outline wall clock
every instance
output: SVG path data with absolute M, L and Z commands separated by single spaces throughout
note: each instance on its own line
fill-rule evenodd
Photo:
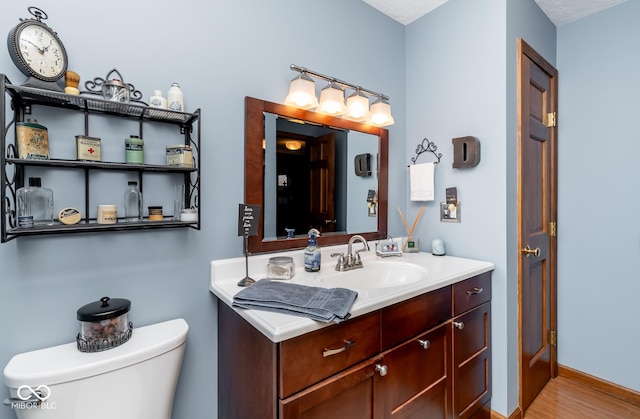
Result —
M 19 70 L 28 77 L 24 86 L 35 87 L 64 92 L 64 87 L 57 83 L 64 75 L 67 69 L 68 59 L 64 45 L 56 33 L 42 21 L 48 18 L 47 13 L 36 7 L 29 7 L 28 11 L 34 18 L 20 19 L 20 23 L 9 32 L 7 43 L 10 57 Z

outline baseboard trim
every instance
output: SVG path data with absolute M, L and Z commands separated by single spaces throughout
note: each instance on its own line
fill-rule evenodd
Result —
M 520 407 L 517 407 L 509 416 L 508 418 L 492 410 L 491 413 L 491 419 L 522 419 L 522 413 Z
M 575 381 L 583 384 L 607 394 L 611 396 L 640 407 L 640 392 L 635 391 L 580 371 L 558 364 L 558 375 Z

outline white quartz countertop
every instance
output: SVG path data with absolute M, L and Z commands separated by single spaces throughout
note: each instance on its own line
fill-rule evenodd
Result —
M 358 295 L 350 311 L 353 318 L 469 278 L 494 269 L 494 265 L 488 262 L 449 256 L 434 256 L 429 253 L 405 253 L 400 257 L 388 257 L 383 260 L 390 263 L 408 263 L 420 265 L 428 271 L 427 278 L 413 283 L 385 288 L 365 289 L 356 289 Z M 273 342 L 279 342 L 331 325 L 302 317 L 265 311 L 234 308 L 235 311 Z M 296 266 L 295 276 L 287 282 L 313 286 L 323 286 L 316 278 L 323 273 L 334 272 L 336 259 L 330 257 L 331 253 L 346 251 L 346 245 L 322 247 L 322 267 L 319 273 L 310 273 L 303 270 L 303 250 L 257 255 L 248 257 L 248 274 L 256 281 L 265 277 L 268 258 L 276 256 L 291 256 Z M 234 295 L 244 288 L 236 285 L 246 274 L 245 257 L 211 261 L 210 270 L 210 291 L 231 308 Z M 370 252 L 361 253 L 365 270 L 368 262 L 383 259 L 376 255 L 372 244 Z

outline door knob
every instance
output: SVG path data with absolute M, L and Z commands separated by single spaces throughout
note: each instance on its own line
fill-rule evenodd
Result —
M 534 248 L 536 249 L 531 249 L 529 245 L 526 246 L 526 247 L 522 249 L 522 252 L 527 258 L 531 256 L 532 255 L 536 257 L 539 257 L 540 255 L 540 248 L 538 247 Z

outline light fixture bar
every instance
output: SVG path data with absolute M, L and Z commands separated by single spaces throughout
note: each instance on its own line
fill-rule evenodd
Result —
M 291 70 L 296 71 L 310 75 L 324 80 L 329 82 L 333 82 L 346 87 L 377 97 L 383 100 L 388 101 L 390 96 L 363 88 L 344 81 L 315 72 L 304 67 L 301 67 L 291 63 L 290 68 Z

